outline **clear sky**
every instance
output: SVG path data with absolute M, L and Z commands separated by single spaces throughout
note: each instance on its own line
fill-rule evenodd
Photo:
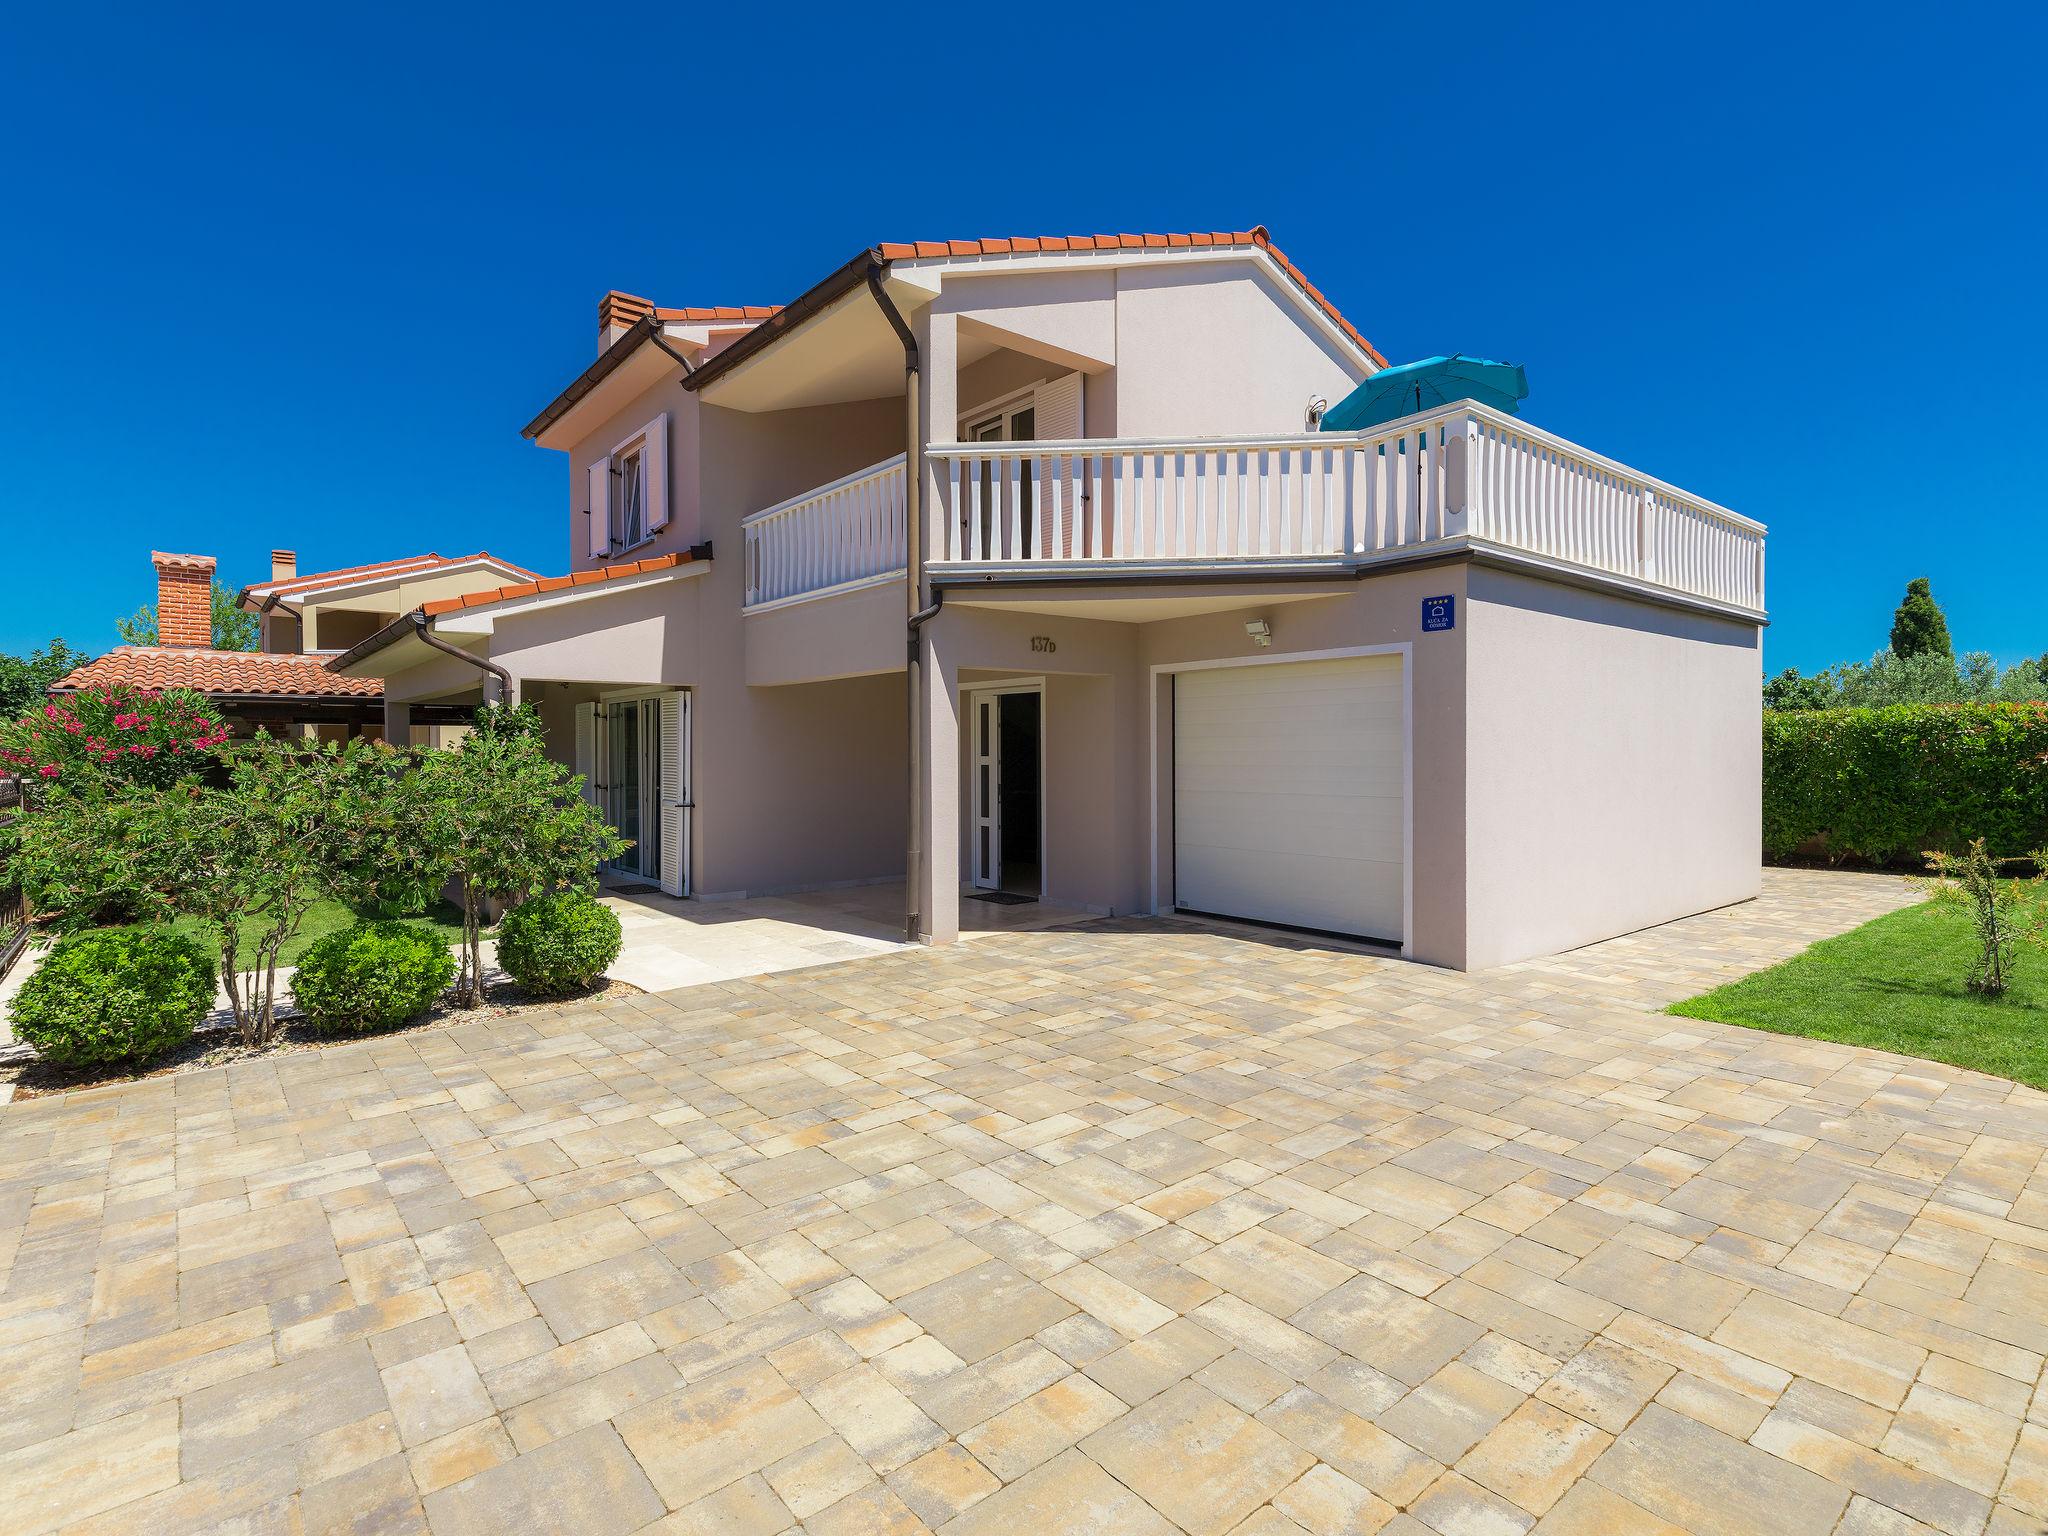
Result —
M 1446 8 L 1229 6 L 1000 8 L 686 6 L 14 6 L 0 30 L 0 650 L 113 644 L 112 619 L 153 596 L 149 548 L 216 554 L 232 584 L 264 575 L 272 545 L 296 547 L 304 570 L 480 546 L 552 572 L 567 564 L 566 463 L 517 432 L 593 356 L 597 296 L 615 286 L 673 305 L 786 301 L 871 241 L 954 236 L 1269 226 L 1276 241 L 1394 361 L 1456 350 L 1525 363 L 1530 420 L 1770 523 L 1768 668 L 1868 655 L 1909 577 L 1931 575 L 1959 644 L 2011 659 L 2048 651 L 2046 172 L 2039 128 L 2048 12 L 2038 5 L 1904 10 L 1467 4 Z

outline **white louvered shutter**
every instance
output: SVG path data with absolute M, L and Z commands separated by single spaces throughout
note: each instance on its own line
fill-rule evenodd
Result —
M 598 789 L 596 779 L 596 720 L 597 706 L 590 701 L 575 706 L 575 770 L 582 778 L 581 794 L 585 801 L 594 806 L 598 804 Z
M 690 695 L 682 690 L 661 696 L 660 808 L 661 826 L 660 884 L 666 893 L 680 897 L 689 895 L 688 866 L 689 816 Z
M 665 527 L 670 519 L 668 448 L 669 414 L 664 412 L 657 416 L 646 428 L 643 456 L 643 475 L 647 530 L 652 532 Z
M 1053 379 L 1035 389 L 1033 438 L 1042 441 L 1074 440 L 1084 437 L 1083 376 L 1075 371 Z M 1058 498 L 1067 508 L 1060 520 L 1064 527 L 1058 534 L 1048 534 L 1048 538 L 1058 538 L 1064 546 L 1053 553 L 1064 556 L 1073 554 L 1082 498 L 1086 496 L 1085 462 L 1061 455 L 1048 461 L 1043 472 L 1062 487 Z
M 1083 402 L 1083 376 L 1077 371 L 1052 379 L 1034 391 L 1034 438 L 1043 441 L 1071 440 L 1084 437 Z
M 594 558 L 604 556 L 610 548 L 612 456 L 605 455 L 592 462 L 588 470 L 588 497 L 589 503 L 588 552 Z

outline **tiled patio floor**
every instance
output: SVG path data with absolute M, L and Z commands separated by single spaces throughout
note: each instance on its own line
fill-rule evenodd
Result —
M 1899 904 L 1910 894 L 1884 879 L 1774 873 L 1765 900 L 1538 964 L 1472 977 L 1187 925 L 1125 921 L 1019 934 L 200 1073 L 0 1109 L 0 1531 L 718 1532 L 1185 1533 L 2024 1532 L 2047 1525 L 2048 1098 L 1942 1066 L 1663 1017 L 1644 1009 Z

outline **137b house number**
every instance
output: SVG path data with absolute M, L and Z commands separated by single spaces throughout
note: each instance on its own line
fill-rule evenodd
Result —
M 1048 636 L 1039 635 L 1031 637 L 1030 644 L 1031 651 L 1035 653 L 1053 653 L 1057 651 L 1057 646 L 1054 640 Z

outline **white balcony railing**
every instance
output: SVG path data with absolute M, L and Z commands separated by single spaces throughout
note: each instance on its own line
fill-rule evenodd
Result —
M 746 517 L 743 523 L 746 569 L 746 606 L 751 608 L 799 596 L 816 595 L 904 568 L 904 454 L 899 455 Z
M 924 510 L 936 572 L 1035 575 L 1161 567 L 1193 576 L 1249 566 L 1270 569 L 1348 567 L 1437 546 L 1493 546 L 1750 610 L 1763 610 L 1763 525 L 1508 416 L 1467 402 L 1360 432 L 1219 439 L 1116 439 L 934 445 L 929 454 L 938 496 Z M 825 593 L 903 569 L 904 458 L 900 455 L 747 517 L 744 524 L 748 608 Z
M 1356 563 L 1444 541 L 1495 545 L 1749 609 L 1763 609 L 1763 525 L 1515 419 L 1468 401 L 1361 432 L 1226 439 L 1131 439 L 939 445 L 931 449 L 943 504 L 929 558 L 955 569 L 1049 573 L 1054 567 L 1270 565 Z

